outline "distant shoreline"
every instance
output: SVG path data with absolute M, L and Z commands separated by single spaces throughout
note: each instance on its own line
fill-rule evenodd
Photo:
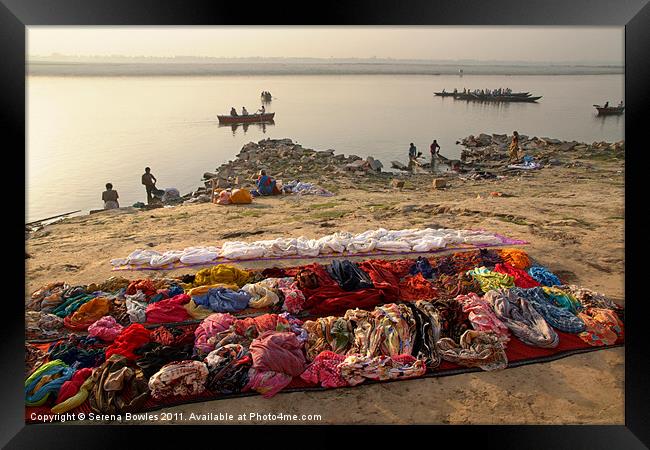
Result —
M 26 71 L 28 76 L 126 76 L 130 77 L 153 76 L 236 76 L 307 75 L 459 75 L 459 69 L 463 70 L 463 76 L 482 75 L 598 75 L 624 74 L 624 67 L 617 66 L 561 65 L 540 66 L 536 65 L 476 65 L 419 63 L 415 64 L 371 63 L 268 63 L 98 63 L 72 62 L 41 62 L 34 61 L 26 63 Z

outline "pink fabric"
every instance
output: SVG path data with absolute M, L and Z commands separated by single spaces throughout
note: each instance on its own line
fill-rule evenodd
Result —
M 226 330 L 236 321 L 235 317 L 227 313 L 216 313 L 209 316 L 201 322 L 195 331 L 195 338 L 194 347 L 203 353 L 208 353 L 214 349 L 214 344 L 208 342 L 209 339 Z
M 292 376 L 299 376 L 304 370 L 306 363 L 305 357 L 302 350 L 302 344 L 293 332 L 286 332 L 266 331 L 252 342 L 249 349 L 253 360 L 253 368 L 260 370 L 267 370 L 285 373 Z
M 293 278 L 289 277 L 290 278 L 282 278 L 278 279 L 277 286 L 278 290 L 284 295 L 283 309 L 293 314 L 295 314 L 303 310 L 306 299 L 304 295 Z
M 171 298 L 152 303 L 146 307 L 146 323 L 182 322 L 191 318 L 187 310 L 183 305 L 188 304 L 191 298 L 186 294 L 180 294 Z
M 89 336 L 98 338 L 105 342 L 113 342 L 122 331 L 124 327 L 118 323 L 114 317 L 110 316 L 104 316 L 89 326 L 88 331 Z
M 274 395 L 290 383 L 294 376 L 299 376 L 305 369 L 306 361 L 302 349 L 302 344 L 293 332 L 266 331 L 251 343 L 249 348 L 253 361 L 253 365 L 249 371 L 249 381 L 245 389 L 253 389 L 268 398 Z
M 249 381 L 242 391 L 254 390 L 259 393 L 265 398 L 269 398 L 275 395 L 285 387 L 291 383 L 293 377 L 279 372 L 258 370 L 252 367 L 249 371 Z
M 504 344 L 510 340 L 510 333 L 507 327 L 496 315 L 490 304 L 485 300 L 474 293 L 456 296 L 455 300 L 461 303 L 463 312 L 468 313 L 468 318 L 475 330 L 482 331 L 490 331 L 496 333 Z
M 302 380 L 315 384 L 320 384 L 322 387 L 331 388 L 346 386 L 349 385 L 342 376 L 338 365 L 345 360 L 346 356 L 327 350 L 317 355 L 313 361 L 301 375 Z

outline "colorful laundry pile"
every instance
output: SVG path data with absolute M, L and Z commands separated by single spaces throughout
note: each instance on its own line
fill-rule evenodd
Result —
M 226 263 L 174 278 L 128 280 L 114 277 L 102 283 L 76 287 L 57 281 L 34 292 L 27 301 L 26 319 L 29 332 L 57 339 L 48 344 L 26 343 L 25 405 L 63 412 L 84 408 L 100 413 L 134 412 L 161 405 L 254 391 L 268 398 L 285 389 L 306 385 L 330 388 L 353 386 L 366 382 L 414 378 L 453 368 L 500 370 L 509 366 L 509 358 L 538 348 L 551 353 L 562 348 L 561 339 L 572 339 L 584 348 L 618 345 L 624 338 L 624 309 L 602 294 L 573 285 L 563 285 L 549 269 L 532 263 L 530 257 L 521 249 L 479 249 L 436 257 L 401 259 L 335 260 L 327 264 L 247 270 Z

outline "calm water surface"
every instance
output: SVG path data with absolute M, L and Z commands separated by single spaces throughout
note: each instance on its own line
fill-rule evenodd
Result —
M 310 76 L 120 77 L 53 77 L 29 76 L 27 82 L 27 221 L 79 209 L 85 212 L 102 207 L 101 194 L 107 181 L 119 192 L 122 207 L 147 199 L 140 178 L 145 166 L 150 166 L 157 179 L 159 188 L 176 187 L 184 194 L 200 185 L 202 174 L 233 158 L 245 143 L 262 139 L 290 137 L 306 147 L 379 158 L 387 169 L 392 159 L 406 162 L 408 145 L 411 141 L 426 155 L 432 139 L 437 138 L 444 156 L 458 157 L 461 148 L 454 142 L 465 136 L 482 132 L 510 133 L 515 129 L 524 134 L 590 142 L 619 140 L 624 138 L 624 117 L 597 117 L 592 104 L 618 103 L 624 96 L 624 75 L 550 76 L 492 76 L 348 75 L 342 76 Z M 537 104 L 515 103 L 506 104 L 474 103 L 433 96 L 433 91 L 460 89 L 509 87 L 516 91 L 527 91 L 544 97 Z M 276 113 L 274 126 L 219 127 L 216 114 L 226 114 L 233 105 L 239 110 L 245 105 L 251 113 L 259 107 L 259 92 L 269 89 L 276 98 L 266 108 Z

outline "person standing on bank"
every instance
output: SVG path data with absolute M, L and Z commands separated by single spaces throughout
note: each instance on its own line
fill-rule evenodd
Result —
M 117 191 L 113 190 L 113 186 L 110 182 L 105 185 L 106 189 L 102 194 L 102 199 L 104 202 L 104 210 L 119 208 L 119 204 L 118 200 L 119 196 Z
M 145 186 L 147 195 L 147 203 L 150 204 L 152 199 L 152 194 L 155 187 L 156 180 L 155 176 L 151 173 L 151 169 L 149 167 L 145 167 L 145 172 L 142 176 L 142 184 Z
M 439 156 L 439 153 L 440 147 L 435 138 L 430 146 L 431 162 L 431 166 L 432 172 L 435 168 L 436 162 L 436 156 Z
M 517 131 L 513 131 L 513 135 L 511 143 L 509 149 L 509 154 L 508 163 L 516 163 L 519 157 L 519 135 Z

